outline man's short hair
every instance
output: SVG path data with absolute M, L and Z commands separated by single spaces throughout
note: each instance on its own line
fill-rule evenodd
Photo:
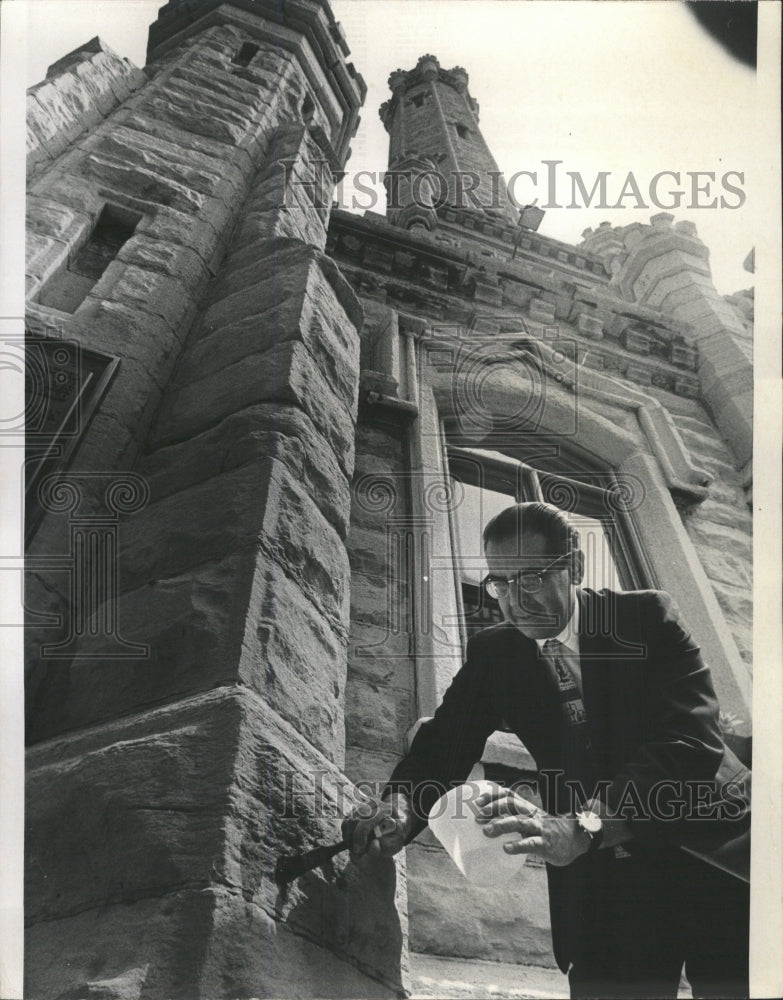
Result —
M 504 541 L 508 539 L 521 538 L 523 531 L 544 536 L 551 547 L 551 555 L 574 553 L 580 549 L 579 533 L 568 521 L 565 514 L 558 508 L 548 503 L 531 501 L 513 504 L 494 516 L 486 525 L 483 532 L 483 542 L 485 550 L 489 541 Z

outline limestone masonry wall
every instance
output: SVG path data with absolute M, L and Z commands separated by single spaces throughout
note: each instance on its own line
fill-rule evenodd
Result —
M 205 24 L 188 29 L 146 69 L 150 81 L 104 120 L 89 126 L 30 186 L 30 329 L 39 335 L 62 336 L 121 359 L 116 376 L 83 440 L 70 474 L 132 471 L 150 490 L 145 508 L 120 525 L 118 612 L 124 639 L 148 645 L 149 656 L 118 661 L 104 636 L 83 634 L 72 661 L 33 662 L 29 757 L 27 994 L 38 997 L 105 991 L 107 995 L 157 997 L 318 994 L 326 975 L 343 995 L 384 996 L 399 994 L 405 970 L 404 885 L 391 861 L 375 867 L 369 896 L 362 882 L 312 874 L 282 893 L 273 878 L 276 856 L 335 839 L 354 792 L 343 767 L 350 569 L 347 548 L 359 367 L 360 306 L 334 265 L 323 253 L 332 179 L 323 157 L 339 163 L 326 132 L 336 99 L 308 44 L 285 24 L 225 5 Z M 85 240 L 106 202 L 142 216 L 131 237 L 72 314 L 35 300 Z M 335 67 L 343 57 L 325 7 L 304 11 Z M 46 554 L 67 543 L 67 518 L 48 515 L 31 549 Z M 29 592 L 49 608 L 70 606 L 68 591 L 42 569 Z M 83 504 L 95 511 L 102 497 L 87 490 Z M 348 98 L 358 107 L 362 87 L 354 82 Z M 84 865 L 68 863 L 79 842 Z

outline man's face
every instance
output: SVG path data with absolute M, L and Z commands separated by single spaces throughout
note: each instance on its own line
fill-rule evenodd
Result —
M 508 588 L 507 596 L 498 598 L 504 618 L 515 625 L 523 634 L 533 639 L 551 638 L 559 634 L 571 618 L 575 597 L 571 582 L 570 561 L 564 558 L 553 568 L 543 573 L 540 589 L 533 593 L 527 593 L 520 585 L 512 583 Z M 488 541 L 485 552 L 490 575 L 500 578 L 510 578 L 520 571 L 529 572 L 542 571 L 558 558 L 558 552 L 552 552 L 552 546 L 542 534 L 523 532 L 521 540 L 514 538 Z

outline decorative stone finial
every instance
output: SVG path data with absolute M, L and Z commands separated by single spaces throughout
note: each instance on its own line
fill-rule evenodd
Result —
M 440 67 L 439 61 L 434 55 L 426 54 L 419 58 L 416 69 L 417 68 L 424 80 L 432 80 L 437 78 Z
M 398 68 L 391 73 L 388 79 L 388 86 L 393 91 L 404 84 L 409 73 Z
M 467 90 L 469 77 L 467 72 L 462 66 L 454 66 L 449 72 L 453 84 L 459 92 L 464 92 Z

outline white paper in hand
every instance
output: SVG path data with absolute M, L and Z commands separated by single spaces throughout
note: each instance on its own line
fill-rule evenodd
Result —
M 508 855 L 501 846 L 510 840 L 518 840 L 521 835 L 516 833 L 490 838 L 483 833 L 483 825 L 476 822 L 477 809 L 474 801 L 484 792 L 496 790 L 501 786 L 486 780 L 468 782 L 452 789 L 435 803 L 429 813 L 428 822 L 430 828 L 462 873 L 475 884 L 500 888 L 506 886 L 509 877 L 520 872 L 525 862 L 526 854 Z

